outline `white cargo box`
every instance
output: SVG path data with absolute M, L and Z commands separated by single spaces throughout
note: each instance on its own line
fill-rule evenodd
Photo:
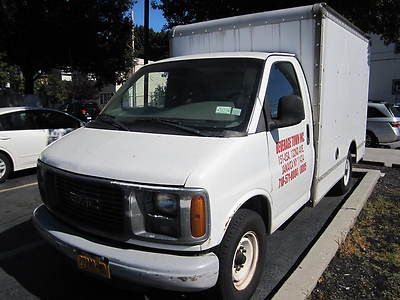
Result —
M 343 165 L 351 144 L 353 153 L 357 153 L 357 162 L 364 155 L 365 149 L 366 116 L 368 96 L 369 64 L 368 60 L 369 42 L 362 32 L 339 14 L 323 3 L 307 6 L 252 14 L 174 27 L 170 41 L 171 56 L 178 56 L 203 53 L 248 51 L 267 52 L 281 52 L 294 53 L 301 63 L 306 76 L 313 108 L 314 142 L 316 153 L 315 173 L 313 185 L 313 202 L 317 203 L 323 196 L 343 175 Z

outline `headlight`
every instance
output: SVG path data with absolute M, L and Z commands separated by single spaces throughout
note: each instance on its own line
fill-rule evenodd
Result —
M 131 227 L 134 238 L 145 239 L 176 244 L 198 244 L 204 241 L 208 238 L 210 228 L 209 219 L 209 211 L 208 196 L 205 190 L 201 189 L 167 188 L 137 186 L 133 185 L 125 188 L 129 201 L 129 215 L 131 222 Z
M 179 207 L 178 203 L 179 199 L 176 195 L 172 194 L 160 193 L 155 193 L 154 196 L 154 200 L 153 198 L 155 208 L 159 213 L 171 216 L 176 216 L 178 213 L 178 207 Z

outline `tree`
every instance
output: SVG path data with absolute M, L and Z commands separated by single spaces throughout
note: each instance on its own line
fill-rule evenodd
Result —
M 168 57 L 169 53 L 169 49 L 168 42 L 169 37 L 167 32 L 156 32 L 150 28 L 149 31 L 149 43 L 150 47 L 149 56 L 149 60 L 159 60 Z M 134 53 L 135 58 L 143 58 L 144 54 L 144 26 L 135 26 L 134 30 L 135 42 L 135 55 Z
M 60 78 L 59 74 L 50 73 L 49 75 L 43 75 L 38 78 L 35 83 L 35 92 L 40 98 L 45 106 L 49 106 L 51 107 L 57 104 L 63 103 L 67 100 L 71 99 L 72 93 L 72 81 L 64 81 Z
M 72 75 L 73 80 L 69 81 L 62 79 L 58 70 L 54 70 L 48 74 L 41 75 L 35 82 L 35 94 L 37 94 L 43 102 L 44 106 L 49 106 L 51 107 L 58 106 L 64 103 L 71 102 L 72 100 L 83 101 L 92 99 L 100 91 L 96 86 L 95 80 L 91 80 L 87 73 L 83 74 L 78 72 L 73 72 Z
M 132 0 L 84 0 L 62 0 L 58 1 L 38 0 L 0 0 L 0 52 L 4 52 L 8 63 L 18 66 L 23 74 L 25 83 L 24 90 L 25 94 L 33 94 L 34 82 L 40 72 L 45 72 L 53 68 L 64 68 L 69 67 L 75 70 L 95 74 L 97 82 L 111 82 L 115 80 L 118 72 L 124 72 L 131 66 L 132 58 L 131 51 L 127 51 L 131 44 L 131 22 L 125 12 L 132 6 Z
M 167 21 L 167 27 L 171 28 L 176 25 L 185 24 L 220 18 L 245 14 L 285 8 L 313 4 L 315 0 L 281 0 L 259 1 L 223 0 L 161 0 L 157 2 L 153 2 L 153 7 L 163 10 L 163 14 Z M 335 0 L 325 0 L 329 5 L 342 14 L 362 30 L 369 33 L 381 34 L 386 43 L 400 41 L 400 0 L 355 0 L 351 1 Z
M 8 83 L 9 84 L 11 89 L 15 92 L 19 93 L 21 90 L 23 82 L 21 77 L 19 68 L 16 66 L 6 63 L 6 57 L 4 53 L 0 53 L 0 91 L 6 87 Z

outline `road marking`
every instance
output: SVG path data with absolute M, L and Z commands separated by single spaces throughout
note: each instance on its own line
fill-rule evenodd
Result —
M 11 191 L 14 190 L 28 187 L 37 185 L 39 183 L 35 182 L 33 183 L 31 183 L 19 186 L 6 189 L 2 189 L 1 188 L 0 193 Z

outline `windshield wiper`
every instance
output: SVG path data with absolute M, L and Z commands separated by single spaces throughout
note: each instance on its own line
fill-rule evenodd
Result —
M 113 126 L 113 127 L 127 131 L 131 131 L 127 126 L 120 122 L 116 120 L 114 116 L 109 115 L 105 114 L 102 114 L 101 116 L 100 114 L 96 120 L 99 120 L 103 122 Z
M 207 135 L 197 128 L 184 125 L 183 125 L 179 122 L 181 121 L 168 119 L 150 118 L 144 118 L 140 120 L 147 120 L 162 124 L 167 125 L 172 127 L 177 128 L 183 131 L 187 132 L 200 136 L 207 136 Z

